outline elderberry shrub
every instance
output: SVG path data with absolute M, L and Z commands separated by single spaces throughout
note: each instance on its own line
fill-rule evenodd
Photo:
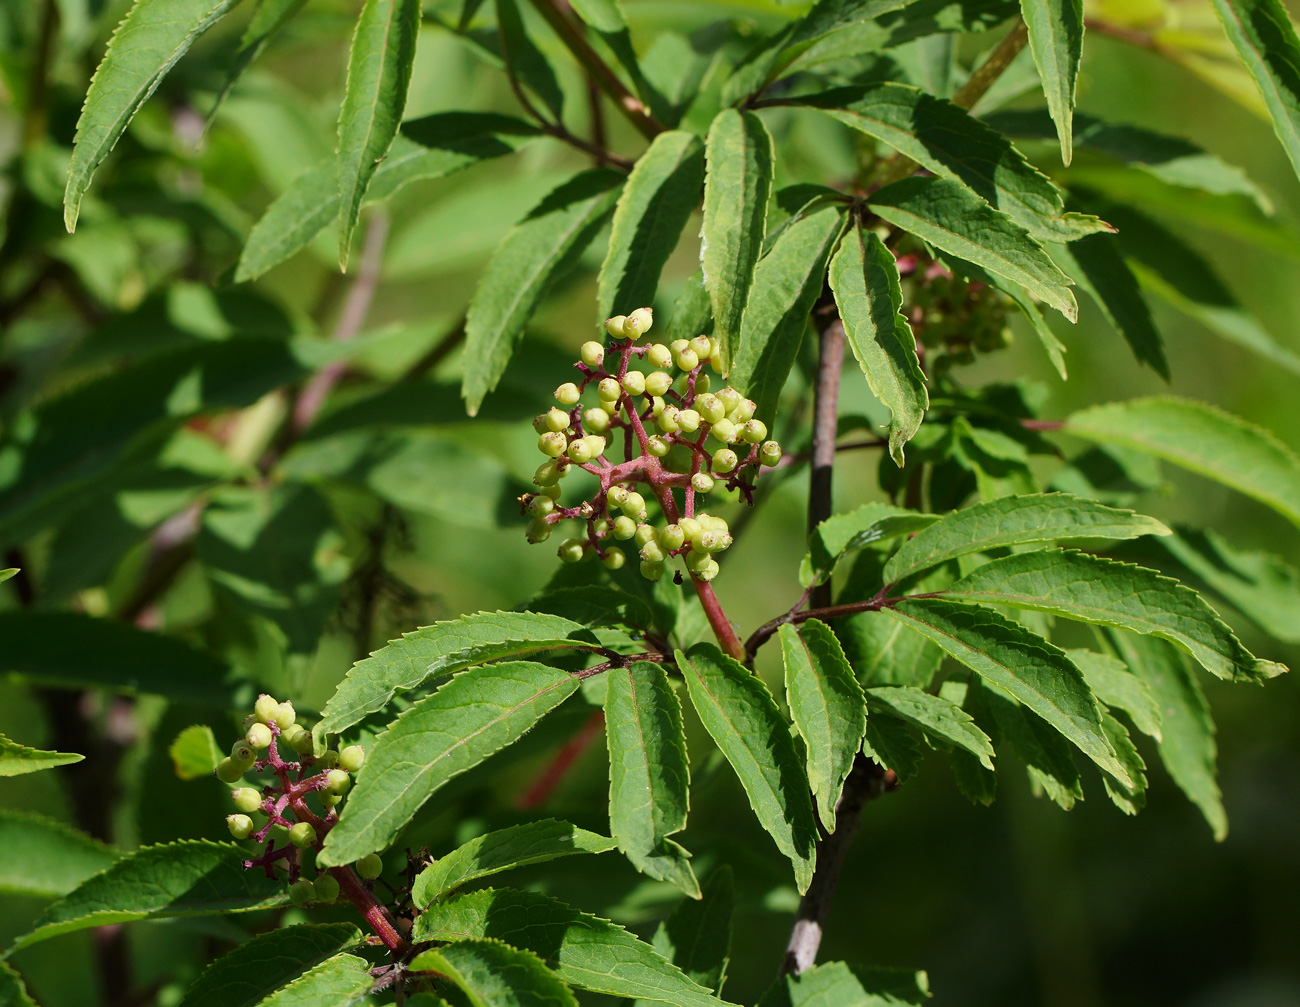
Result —
M 246 720 L 246 734 L 232 745 L 230 755 L 218 762 L 215 772 L 219 779 L 233 786 L 229 794 L 237 812 L 226 817 L 227 828 L 236 840 L 249 840 L 263 846 L 262 853 L 243 862 L 246 869 L 260 868 L 270 878 L 283 871 L 290 886 L 290 899 L 296 904 L 333 903 L 341 890 L 336 876 L 320 870 L 312 881 L 302 877 L 305 861 L 322 847 L 324 838 L 338 820 L 339 806 L 352 783 L 351 777 L 365 762 L 365 750 L 359 744 L 315 754 L 311 732 L 298 721 L 293 705 L 263 694 L 256 701 L 253 712 Z M 359 861 L 355 867 L 362 878 L 371 879 L 379 875 L 378 857 L 372 856 Z M 245 785 L 245 776 L 252 773 L 264 776 L 259 787 Z
M 577 520 L 586 525 L 579 536 L 565 538 L 556 550 L 561 561 L 573 563 L 594 555 L 611 570 L 625 565 L 625 552 L 610 540 L 635 542 L 642 576 L 657 581 L 676 557 L 697 580 L 710 581 L 720 570 L 716 557 L 733 542 L 726 520 L 700 510 L 701 499 L 718 490 L 735 491 L 750 504 L 755 480 L 763 467 L 775 466 L 781 459 L 781 445 L 768 437 L 767 425 L 754 417 L 755 403 L 725 385 L 715 389 L 705 366 L 720 374 L 717 343 L 705 334 L 669 345 L 638 342 L 653 327 L 652 309 L 645 307 L 606 320 L 609 343 L 584 342 L 576 366 L 582 380 L 561 384 L 554 393 L 559 406 L 535 418 L 539 451 L 547 457 L 533 478 L 540 491 L 520 500 L 530 520 L 525 534 L 530 544 L 546 541 L 561 522 Z M 599 478 L 599 488 L 592 498 L 567 506 L 561 503 L 562 482 L 577 467 Z M 621 452 L 622 461 L 606 458 L 608 451 Z M 658 508 L 658 522 L 651 524 L 650 507 Z

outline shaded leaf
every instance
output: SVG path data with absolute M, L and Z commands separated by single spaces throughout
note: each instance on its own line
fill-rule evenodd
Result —
M 701 900 L 681 900 L 666 920 L 660 923 L 651 942 L 658 953 L 679 968 L 693 981 L 720 995 L 725 981 L 731 947 L 735 901 L 735 885 L 731 866 L 723 864 L 713 871 L 703 885 Z
M 971 753 L 988 769 L 992 770 L 994 750 L 990 739 L 975 723 L 972 717 L 959 706 L 949 700 L 912 687 L 896 686 L 868 688 L 866 695 L 868 709 L 906 721 L 927 735 L 938 738 Z
M 326 960 L 286 986 L 261 1001 L 259 1007 L 350 1007 L 361 1002 L 374 984 L 369 972 L 370 964 L 364 959 L 350 954 L 340 954 Z
M 352 924 L 337 923 L 325 925 L 295 925 L 255 935 L 208 966 L 191 985 L 180 1002 L 179 1007 L 256 1007 L 275 991 L 362 941 L 362 933 Z
M 806 560 L 811 577 L 804 580 L 803 586 L 825 579 L 842 559 L 851 552 L 867 548 L 877 543 L 918 532 L 940 519 L 938 515 L 922 514 L 879 502 L 870 502 L 850 512 L 833 516 L 820 523 L 814 531 L 810 541 L 810 551 Z
M 38 815 L 7 809 L 0 809 L 0 848 L 5 849 L 5 857 L 0 862 L 0 891 L 42 897 L 61 897 L 76 888 L 91 876 L 110 867 L 121 854 L 116 850 L 67 825 Z
M 330 831 L 316 862 L 323 866 L 341 866 L 388 847 L 411 818 L 441 786 L 517 740 L 579 687 L 577 676 L 533 662 L 508 662 L 462 671 L 434 693 L 403 712 L 375 742 L 349 796 L 339 823 Z
M 38 1007 L 27 993 L 26 989 L 21 977 L 11 966 L 4 962 L 0 962 L 0 1007 Z
M 1125 787 L 1107 775 L 1103 775 L 1103 781 L 1108 795 L 1114 804 L 1127 814 L 1134 815 L 1145 806 L 1147 783 L 1145 774 L 1146 764 L 1133 743 L 1126 727 L 1110 713 L 1103 713 L 1103 724 L 1113 747 L 1134 783 L 1133 787 Z
M 1066 653 L 1083 674 L 1094 694 L 1107 707 L 1124 711 L 1139 730 L 1158 741 L 1161 737 L 1160 727 L 1161 719 L 1159 708 L 1147 684 L 1132 672 L 1124 662 L 1110 655 L 1082 649 L 1071 649 Z
M 1070 810 L 1084 795 L 1078 769 L 1074 762 L 1071 746 L 1048 724 L 1031 714 L 1019 703 L 998 687 L 983 682 L 976 687 L 983 693 L 982 700 L 997 726 L 998 744 L 1009 744 L 1024 765 L 1035 788 L 1041 788 L 1053 802 L 1065 810 Z M 1103 725 L 1102 734 L 1109 740 Z
M 472 1007 L 577 1007 L 577 1002 L 566 985 L 532 952 L 515 948 L 498 940 L 470 938 L 442 947 L 423 951 L 412 960 L 409 967 L 414 972 L 432 970 L 454 983 L 465 995 Z
M 515 0 L 496 0 L 498 30 L 503 56 L 511 72 L 540 98 L 557 122 L 563 121 L 563 94 L 552 68 L 546 58 L 526 32 Z
M 1040 77 L 1049 112 L 1056 126 L 1060 144 L 1063 163 L 1068 166 L 1072 160 L 1073 148 L 1072 126 L 1076 85 L 1081 57 L 1084 32 L 1084 10 L 1082 0 L 1021 0 L 1022 15 L 1028 31 L 1029 46 Z

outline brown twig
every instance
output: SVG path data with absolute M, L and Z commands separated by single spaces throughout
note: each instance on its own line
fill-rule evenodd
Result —
M 809 538 L 821 523 L 832 515 L 832 478 L 838 428 L 838 400 L 845 348 L 845 335 L 842 321 L 836 314 L 820 330 L 819 361 L 813 407 L 813 423 L 807 525 Z M 830 603 L 830 586 L 829 581 L 815 589 L 812 596 L 814 605 L 820 607 Z

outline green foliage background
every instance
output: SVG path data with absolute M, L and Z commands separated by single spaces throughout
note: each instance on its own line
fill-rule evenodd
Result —
M 820 957 L 925 968 L 941 1005 L 1279 1007 L 1300 1004 L 1300 731 L 1300 683 L 1290 674 L 1261 691 L 1201 679 L 1218 723 L 1220 781 L 1232 830 L 1220 844 L 1153 760 L 1149 804 L 1136 819 L 1117 814 L 1098 789 L 1068 816 L 1007 774 L 991 807 L 969 805 L 935 755 L 903 788 L 871 805 L 845 871 Z M 52 50 L 45 122 L 24 122 L 15 99 L 38 49 L 42 3 L 16 0 L 0 10 L 0 158 L 10 169 L 0 292 L 9 305 L 42 269 L 52 273 L 30 308 L 3 320 L 0 405 L 7 426 L 18 408 L 164 346 L 254 331 L 324 342 L 354 281 L 337 273 L 333 232 L 250 287 L 227 287 L 242 240 L 269 200 L 332 150 L 354 4 L 315 0 L 231 92 L 197 151 L 204 116 L 240 42 L 238 23 L 205 35 L 144 109 L 90 191 L 76 235 L 62 234 L 62 169 L 89 73 L 124 4 L 66 0 Z M 600 241 L 530 323 L 530 338 L 474 424 L 461 422 L 458 353 L 449 354 L 392 415 L 413 418 L 366 479 L 380 499 L 338 481 L 324 496 L 283 487 L 276 533 L 249 548 L 238 535 L 251 500 L 232 489 L 214 501 L 229 521 L 201 532 L 196 549 L 214 578 L 189 565 L 149 619 L 248 669 L 307 709 L 321 707 L 356 654 L 416 626 L 474 611 L 512 608 L 544 586 L 556 568 L 552 549 L 525 547 L 514 501 L 534 466 L 530 417 L 593 331 Z M 1300 354 L 1300 189 L 1269 124 L 1202 80 L 1153 54 L 1092 33 L 1079 81 L 1080 111 L 1184 136 L 1246 168 L 1276 203 L 1280 236 L 1271 250 L 1195 228 L 1176 205 L 1156 209 L 1162 221 L 1204 254 L 1280 343 Z M 475 171 L 409 187 L 391 201 L 381 279 L 353 366 L 376 381 L 393 381 L 454 330 L 491 247 L 540 195 L 584 163 L 574 151 L 547 140 Z M 1047 390 L 1043 416 L 1062 417 L 1086 405 L 1164 391 L 1212 402 L 1267 428 L 1300 450 L 1298 380 L 1152 300 L 1173 370 L 1170 384 L 1143 368 L 1084 297 L 1078 327 L 1055 327 L 1068 346 L 1069 382 L 1061 383 L 1031 332 L 1020 325 L 1014 347 L 977 363 L 971 380 L 1031 378 Z M 34 535 L 28 550 L 41 574 L 39 607 L 75 606 L 98 616 L 129 604 L 147 562 L 145 531 L 229 470 L 230 458 L 208 457 L 197 437 L 174 446 L 192 473 L 175 482 L 64 500 L 59 532 Z M 716 758 L 696 769 L 689 833 L 701 879 L 715 857 L 735 864 L 739 899 L 726 999 L 753 1004 L 776 971 L 797 899 L 787 868 L 751 822 L 742 790 Z M 214 720 L 208 708 L 145 696 L 136 705 L 111 820 L 118 845 L 217 836 L 226 807 L 215 780 L 179 781 L 167 748 L 186 725 Z M 806 491 L 802 477 L 782 485 L 726 560 L 716 588 L 735 622 L 756 627 L 797 598 Z M 498 761 L 449 786 L 410 843 L 443 852 L 482 831 L 521 820 L 516 799 L 586 714 L 568 709 Z M 1138 511 L 1222 530 L 1237 544 L 1300 560 L 1295 529 L 1269 509 L 1168 467 L 1161 487 L 1135 500 Z M 468 106 L 517 112 L 502 78 L 449 33 L 429 23 L 421 32 L 406 118 Z M 579 857 L 525 870 L 523 882 L 648 934 L 676 895 L 623 865 L 598 872 Z M 157 1003 L 169 1005 L 236 926 L 221 919 L 136 925 L 128 943 L 138 984 L 160 983 Z M 96 995 L 95 937 L 89 931 L 27 949 L 14 958 L 43 1005 L 83 1004 Z M 638 33 L 688 29 L 738 12 L 762 26 L 780 14 L 764 2 L 627 2 Z M 604 833 L 606 769 L 598 741 L 545 806 L 546 813 Z M 777 172 L 852 175 L 856 156 L 841 132 L 803 118 Z M 316 428 L 283 463 L 298 473 L 339 474 L 356 462 L 337 441 L 312 448 L 367 385 L 345 381 Z M 13 676 L 0 681 L 0 734 L 50 749 L 49 701 Z M 0 780 L 0 807 L 72 820 L 66 794 L 51 773 Z M 247 614 L 262 602 L 247 583 L 265 581 L 295 604 L 265 603 L 262 613 L 282 637 L 274 646 L 240 623 L 227 639 L 204 617 L 229 605 Z M 856 452 L 836 463 L 837 512 L 876 495 L 877 453 Z M 386 523 L 381 601 L 367 618 L 352 608 L 375 520 Z M 2 876 L 0 944 L 27 930 L 46 898 Z M 690 226 L 655 303 L 669 306 L 696 264 Z M 259 363 L 267 388 L 233 393 L 241 406 L 305 371 L 289 359 Z M 881 412 L 854 368 L 844 382 L 842 412 Z M 1294 666 L 1300 657 L 1233 619 L 1248 648 Z M 102 425 L 107 444 L 130 390 L 74 425 Z M 252 442 L 276 407 L 265 401 L 236 420 Z M 557 59 L 570 108 L 584 108 L 579 78 Z M 630 128 L 612 118 L 610 146 L 639 149 Z M 115 700 L 88 692 L 95 715 L 112 722 Z M 766 648 L 758 671 L 779 681 L 776 647 Z M 19 607 L 12 583 L 0 588 L 0 606 Z M 427 11 L 455 16 L 457 4 L 427 3 Z M 356 274 L 367 217 L 351 252 Z

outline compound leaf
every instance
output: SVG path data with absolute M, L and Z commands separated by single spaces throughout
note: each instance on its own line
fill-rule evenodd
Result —
M 807 771 L 823 824 L 833 832 L 835 822 L 835 808 L 866 731 L 866 705 L 862 690 L 833 631 L 823 622 L 811 618 L 797 628 L 792 624 L 781 625 L 779 632 L 784 660 L 786 695 L 793 722 L 804 742 Z
M 1023 287 L 1073 322 L 1077 317 L 1077 305 L 1069 288 L 1071 282 L 1027 231 L 1004 213 L 997 211 L 961 184 L 947 178 L 907 178 L 880 189 L 869 197 L 870 206 L 880 217 L 942 250 L 967 260 Z
M 525 326 L 553 281 L 570 268 L 613 211 L 624 176 L 613 169 L 592 169 L 574 177 L 551 192 L 504 237 L 484 269 L 467 311 L 464 390 L 468 413 L 475 416 L 486 394 L 496 387 L 524 331 Z
M 533 952 L 568 985 L 611 995 L 670 1003 L 683 1007 L 719 1007 L 719 1001 L 653 949 L 616 924 L 579 911 L 544 895 L 523 891 L 486 889 L 435 903 L 417 918 L 411 935 L 414 940 L 455 941 L 490 938 Z
M 405 104 L 420 24 L 421 0 L 365 0 L 352 40 L 346 85 L 338 125 L 337 178 L 340 199 L 339 268 L 346 269 L 354 229 L 366 191 L 380 163 L 387 155 L 399 128 Z
M 1161 712 L 1148 685 L 1132 672 L 1124 662 L 1110 655 L 1082 649 L 1072 649 L 1066 653 L 1082 672 L 1094 694 L 1107 707 L 1125 711 L 1139 730 L 1158 741 L 1161 739 Z
M 513 826 L 477 837 L 435 861 L 417 875 L 412 890 L 412 902 L 421 908 L 466 883 L 518 867 L 581 853 L 600 853 L 617 848 L 614 840 L 555 819 L 546 819 Z
M 75 229 L 81 202 L 94 173 L 122 135 L 128 124 L 198 37 L 231 10 L 239 0 L 137 0 L 113 33 L 103 58 L 91 82 L 77 126 L 64 197 L 64 220 L 69 233 Z
M 929 403 L 925 377 L 919 366 L 913 332 L 901 313 L 902 297 L 899 276 L 894 257 L 875 233 L 857 225 L 845 237 L 830 264 L 829 280 L 848 342 L 875 396 L 892 411 L 888 432 L 890 453 L 899 468 L 904 465 L 904 446 L 920 426 Z
M 1051 493 L 1006 497 L 980 503 L 952 513 L 921 531 L 903 545 L 885 565 L 883 576 L 886 584 L 897 583 L 907 576 L 959 556 L 1001 547 L 1049 542 L 1065 539 L 1129 539 L 1149 534 L 1167 535 L 1171 532 L 1155 519 L 1064 493 Z
M 765 237 L 766 218 L 774 171 L 774 142 L 762 120 L 755 113 L 727 108 L 718 113 L 710 127 L 706 143 L 706 162 L 700 256 L 704 281 L 712 306 L 725 376 L 729 373 L 739 344 L 742 319 Z
M 387 848 L 416 812 L 442 785 L 523 736 L 546 714 L 579 688 L 579 680 L 570 673 L 536 663 L 519 661 L 488 665 L 459 673 L 433 694 L 415 703 L 378 736 L 350 794 L 339 823 L 329 832 L 316 863 L 325 866 L 341 866 Z
M 701 643 L 691 648 L 689 654 L 678 651 L 675 659 L 686 681 L 690 698 L 704 726 L 735 771 L 761 824 L 793 864 L 798 889 L 803 893 L 811 882 L 815 859 L 816 830 L 809 785 L 787 725 L 763 682 L 733 659 L 722 654 L 714 645 Z
M 905 600 L 885 610 L 894 618 L 937 643 L 947 653 L 1035 713 L 1101 767 L 1127 786 L 1133 783 L 1113 751 L 1101 724 L 1101 712 L 1082 674 L 1064 652 L 1022 626 L 979 606 L 956 604 L 942 599 Z
M 608 684 L 604 707 L 610 768 L 609 808 L 611 831 L 620 848 L 637 868 L 652 877 L 672 883 L 693 898 L 700 898 L 700 886 L 689 864 L 686 851 L 668 837 L 686 828 L 690 775 L 680 703 L 664 669 L 658 664 L 640 662 L 605 672 Z
M 220 844 L 204 840 L 184 840 L 173 843 L 141 848 L 123 857 L 102 873 L 95 874 L 63 898 L 47 907 L 29 932 L 18 938 L 5 954 L 58 935 L 87 928 L 142 920 L 210 915 L 250 911 L 283 904 L 287 899 L 284 881 L 243 869 L 244 851 L 232 843 Z
M 256 1007 L 274 992 L 362 941 L 362 933 L 354 925 L 338 923 L 323 925 L 300 924 L 256 935 L 215 961 L 202 972 L 186 992 L 178 1007 Z

